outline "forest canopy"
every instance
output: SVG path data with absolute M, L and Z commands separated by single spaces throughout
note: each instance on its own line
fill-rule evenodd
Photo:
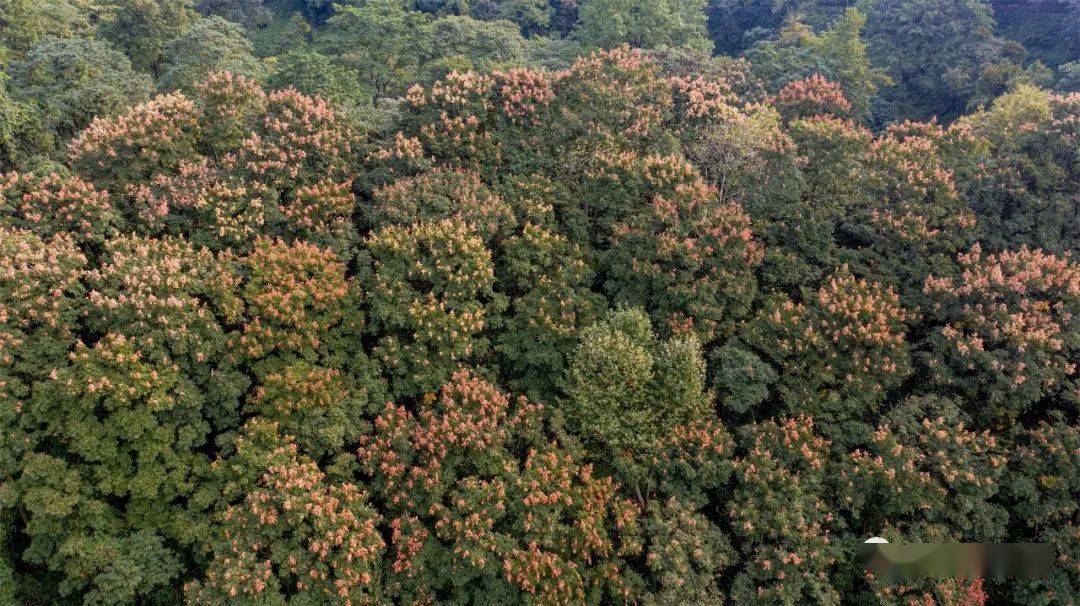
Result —
M 600 604 L 1068 605 L 1080 590 L 1080 3 L 1048 0 L 649 0 L 0 0 L 0 563 L 0 605 Z M 891 584 L 859 568 L 854 547 L 872 535 L 894 542 L 1044 542 L 1054 549 L 1054 568 L 1042 579 L 940 579 Z

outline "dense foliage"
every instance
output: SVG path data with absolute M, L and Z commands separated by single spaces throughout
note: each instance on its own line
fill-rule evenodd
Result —
M 1023 30 L 1024 3 L 1011 3 L 997 31 L 991 4 L 978 0 L 624 2 L 616 0 L 115 1 L 0 1 L 0 581 L 0 604 L 947 604 L 1071 604 L 1080 591 L 1080 261 L 1080 93 L 1068 91 L 1070 42 L 1031 44 L 1056 74 L 1002 36 Z M 873 534 L 895 541 L 1043 541 L 1055 548 L 1054 570 L 1044 580 L 958 579 L 893 585 L 857 570 L 853 545 Z M 1080 4 L 1051 4 L 1065 26 L 1080 29 Z

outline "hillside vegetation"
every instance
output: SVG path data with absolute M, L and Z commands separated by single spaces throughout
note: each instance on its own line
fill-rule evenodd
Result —
M 1080 586 L 1080 174 L 1080 93 L 1070 91 L 1069 36 L 1042 40 L 1031 54 L 1004 35 L 1029 29 L 1024 3 L 900 0 L 845 2 L 400 1 L 324 2 L 11 0 L 0 4 L 4 70 L 0 118 L 0 605 L 671 604 L 1072 604 Z M 891 584 L 858 569 L 854 546 L 872 535 L 896 542 L 1047 542 L 1057 554 L 1049 577 L 1038 580 L 959 579 Z M 1053 3 L 1053 14 L 1075 17 L 1077 6 Z

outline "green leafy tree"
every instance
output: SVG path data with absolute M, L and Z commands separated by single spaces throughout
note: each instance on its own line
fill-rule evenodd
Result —
M 110 11 L 109 19 L 100 26 L 102 35 L 126 53 L 137 70 L 148 72 L 156 78 L 160 76 L 167 57 L 165 50 L 167 43 L 183 34 L 198 18 L 193 0 L 125 0 L 121 3 L 111 0 L 106 5 Z
M 168 42 L 164 48 L 164 60 L 158 82 L 158 89 L 162 91 L 182 90 L 190 92 L 211 74 L 217 72 L 228 72 L 257 80 L 263 76 L 265 71 L 262 65 L 252 54 L 252 44 L 245 36 L 243 30 L 237 25 L 215 16 L 198 20 L 180 36 Z
M 1077 550 L 1078 529 L 1075 521 L 1080 493 L 1080 472 L 1075 454 L 1080 446 L 1080 428 L 1061 414 L 1053 414 L 1035 426 L 1024 430 L 1017 436 L 1017 448 L 1009 463 L 1009 482 L 1008 490 L 1012 503 L 1011 514 L 1024 523 L 1024 536 L 1032 536 L 1053 546 L 1057 555 L 1050 573 L 1044 580 L 1016 584 L 1013 599 L 1052 604 L 1064 603 L 1075 593 L 1080 584 L 1075 565 L 1080 554 Z
M 1059 96 L 1027 86 L 1020 86 L 1016 90 L 997 99 L 989 108 L 964 117 L 960 122 L 988 144 L 978 168 L 964 175 L 961 184 L 982 227 L 984 245 L 996 250 L 1027 246 L 1058 253 L 1075 250 L 1080 242 L 1079 209 L 1075 202 L 1080 192 L 1078 176 L 1080 170 L 1073 144 L 1079 131 L 1074 119 L 1080 105 L 1077 95 Z
M 720 573 L 734 563 L 728 537 L 708 514 L 719 505 L 714 499 L 731 475 L 732 439 L 712 411 L 712 393 L 705 389 L 705 365 L 699 342 L 691 335 L 660 341 L 653 333 L 647 316 L 639 310 L 619 309 L 581 333 L 581 342 L 572 353 L 563 388 L 567 394 L 561 405 L 568 431 L 578 437 L 598 468 L 614 473 L 645 513 L 644 524 L 645 555 L 643 604 L 664 604 L 678 596 L 706 600 L 720 597 L 719 581 Z
M 25 157 L 36 146 L 51 143 L 51 138 L 44 137 L 44 133 L 34 132 L 40 130 L 40 124 L 32 107 L 12 96 L 9 91 L 9 84 L 7 78 L 0 78 L 0 171 L 8 171 L 18 168 L 25 161 Z
M 11 68 L 12 85 L 22 99 L 33 104 L 44 128 L 58 141 L 65 141 L 87 127 L 95 117 L 107 118 L 118 114 L 129 106 L 146 100 L 152 84 L 147 77 L 134 71 L 128 59 L 105 42 L 91 39 L 68 38 L 46 40 L 31 48 L 24 60 L 14 63 Z
M 293 12 L 287 19 L 279 18 L 273 21 L 266 27 L 258 29 L 246 29 L 246 34 L 253 44 L 256 56 L 267 59 L 267 63 L 272 63 L 277 58 L 294 51 L 311 50 L 310 46 L 315 32 L 311 22 L 300 12 Z
M 676 1 L 668 0 L 658 0 L 650 2 L 637 2 L 629 0 L 584 0 L 580 5 L 576 34 L 584 44 L 591 47 L 613 48 L 625 43 L 637 48 L 682 47 L 694 50 L 709 51 L 713 47 L 706 30 L 705 0 Z
M 558 9 L 552 4 L 560 4 L 549 0 L 503 0 L 498 3 L 498 10 L 497 15 L 501 18 L 514 22 L 520 27 L 522 34 L 527 36 L 546 33 L 551 29 L 553 13 Z
M 589 289 L 594 274 L 581 247 L 553 229 L 527 221 L 520 230 L 504 242 L 500 280 L 512 306 L 495 348 L 506 358 L 503 367 L 510 385 L 520 385 L 527 393 L 543 396 L 549 401 L 555 392 L 556 384 L 563 375 L 580 330 L 592 324 L 606 305 L 605 298 Z
M 274 89 L 293 87 L 305 95 L 324 98 L 329 101 L 337 108 L 345 112 L 352 112 L 371 104 L 371 94 L 365 91 L 358 75 L 355 71 L 333 61 L 329 56 L 306 49 L 290 51 L 276 58 L 272 72 L 267 79 L 267 88 Z
M 992 8 L 987 0 L 864 0 L 858 5 L 867 18 L 865 34 L 874 63 L 886 68 L 895 86 L 888 90 L 888 98 L 898 105 L 899 115 L 921 119 L 936 115 L 955 117 L 964 109 L 972 87 L 983 64 L 998 60 L 1001 52 L 1000 42 L 994 35 L 994 21 Z
M 0 24 L 0 64 L 6 64 L 10 61 L 21 59 L 33 46 L 47 38 L 91 37 L 94 29 L 92 19 L 95 15 L 94 3 L 81 0 L 4 0 L 0 5 L 0 11 L 4 16 Z
M 420 80 L 431 82 L 443 76 L 451 70 L 465 71 L 474 70 L 486 72 L 501 68 L 516 67 L 526 62 L 526 42 L 516 27 L 510 21 L 479 21 L 466 16 L 449 16 L 431 21 L 421 60 L 423 67 Z
M 774 38 L 759 42 L 743 54 L 751 63 L 753 75 L 763 80 L 774 93 L 790 82 L 818 75 L 840 85 L 846 98 L 852 103 L 851 113 L 858 119 L 869 118 L 871 103 L 881 85 L 888 83 L 888 77 L 871 63 L 866 44 L 860 36 L 866 22 L 866 16 L 854 9 L 849 9 L 821 33 L 816 33 L 800 21 L 789 22 Z
M 249 28 L 257 28 L 266 26 L 273 20 L 273 14 L 264 4 L 263 0 L 198 0 L 195 7 L 203 16 L 219 16 Z
M 673 98 L 672 129 L 680 140 L 683 153 L 709 182 L 716 186 L 720 200 L 757 208 L 771 201 L 788 197 L 797 186 L 796 151 L 789 135 L 784 132 L 782 116 L 770 106 L 741 104 L 731 82 L 740 80 L 746 75 L 737 73 L 726 76 L 720 73 L 713 79 L 691 76 L 678 76 L 667 79 Z
M 633 482 L 641 483 L 641 470 L 662 446 L 663 440 L 675 427 L 710 418 L 713 395 L 705 390 L 705 366 L 700 343 L 693 336 L 675 337 L 666 341 L 658 340 L 646 315 L 639 310 L 620 309 L 582 332 L 580 342 L 571 355 L 564 388 L 568 397 L 563 406 L 570 424 L 598 459 L 618 469 Z
M 1073 61 L 1062 65 L 1058 69 L 1058 78 L 1054 88 L 1059 91 L 1066 93 L 1075 93 L 1080 92 L 1080 61 Z
M 319 32 L 314 42 L 317 49 L 324 49 L 327 54 L 337 56 L 342 63 L 355 71 L 371 92 L 374 99 L 401 93 L 404 83 L 409 81 L 418 68 L 428 41 L 428 18 L 424 14 L 406 9 L 402 0 L 370 0 L 359 6 L 337 4 L 333 15 Z

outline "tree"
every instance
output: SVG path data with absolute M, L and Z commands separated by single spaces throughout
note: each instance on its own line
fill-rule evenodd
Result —
M 1013 516 L 1024 521 L 1025 536 L 1036 536 L 1042 542 L 1051 543 L 1057 554 L 1051 572 L 1044 580 L 1017 584 L 1014 588 L 1014 600 L 1039 600 L 1055 604 L 1065 596 L 1074 595 L 1080 584 L 1075 568 L 1069 565 L 1077 560 L 1077 527 L 1075 521 L 1080 484 L 1077 480 L 1080 476 L 1074 454 L 1080 446 L 1080 428 L 1060 414 L 1052 413 L 1049 418 L 1020 432 L 1014 457 L 1010 457 L 1008 491 L 1011 498 Z
M 267 79 L 267 88 L 272 90 L 293 87 L 304 95 L 326 99 L 342 112 L 349 113 L 371 104 L 371 94 L 365 91 L 357 72 L 335 62 L 327 55 L 304 49 L 290 51 L 276 58 L 273 71 Z
M 553 14 L 556 10 L 551 0 L 503 0 L 499 2 L 497 15 L 501 18 L 514 22 L 519 26 L 523 35 L 528 36 L 547 33 L 551 27 Z
M 357 235 L 351 219 L 355 203 L 344 169 L 356 137 L 347 119 L 321 99 L 307 97 L 294 90 L 266 93 L 250 78 L 219 72 L 195 87 L 194 100 L 178 92 L 159 96 L 110 120 L 98 119 L 70 145 L 70 161 L 100 187 L 117 193 L 114 202 L 135 231 L 148 234 L 172 233 L 216 250 L 226 248 L 249 249 L 255 235 L 264 234 L 291 240 L 302 239 L 332 250 L 343 258 L 350 258 Z
M 197 0 L 196 8 L 203 16 L 218 16 L 241 25 L 247 28 L 257 28 L 266 26 L 273 20 L 273 13 L 263 5 L 262 0 Z
M 663 441 L 675 427 L 706 419 L 710 417 L 712 395 L 705 390 L 705 366 L 700 343 L 693 336 L 675 337 L 666 341 L 658 340 L 646 315 L 639 310 L 620 309 L 582 332 L 578 346 L 572 353 L 564 387 L 568 397 L 563 407 L 573 432 L 579 434 L 594 457 L 615 468 L 630 485 L 648 485 L 649 462 L 663 446 Z
M 371 204 L 367 211 L 369 227 L 374 231 L 390 225 L 407 226 L 422 222 L 431 222 L 454 218 L 470 225 L 486 244 L 503 240 L 515 223 L 513 211 L 503 198 L 488 188 L 477 174 L 462 170 L 433 170 L 413 177 L 402 178 L 373 192 Z
M 694 331 L 706 344 L 729 335 L 733 326 L 747 313 L 757 290 L 753 270 L 761 262 L 761 251 L 751 232 L 749 218 L 737 203 L 717 204 L 716 192 L 701 180 L 690 166 L 674 158 L 653 156 L 630 163 L 624 155 L 607 165 L 608 158 L 601 158 L 597 167 L 604 178 L 614 181 L 611 198 L 615 212 L 610 227 L 600 232 L 607 237 L 609 248 L 603 258 L 604 287 L 614 302 L 648 308 L 656 323 L 664 327 L 665 332 Z
M 370 411 L 368 396 L 381 391 L 359 343 L 364 328 L 359 283 L 346 275 L 346 266 L 331 252 L 301 241 L 290 245 L 279 240 L 257 239 L 251 253 L 239 260 L 238 274 L 246 277 L 237 290 L 244 307 L 232 320 L 242 326 L 229 337 L 235 360 L 242 361 L 255 382 L 247 406 L 261 418 L 276 423 L 281 430 L 294 438 L 304 454 L 316 460 L 332 460 L 362 429 L 366 413 Z
M 46 40 L 31 49 L 24 60 L 14 63 L 11 68 L 12 83 L 21 98 L 34 104 L 44 127 L 59 141 L 66 141 L 88 126 L 95 117 L 107 118 L 118 114 L 129 106 L 147 100 L 151 84 L 146 76 L 134 72 L 127 58 L 104 42 L 97 40 L 76 38 Z
M 42 130 L 40 120 L 40 114 L 32 104 L 21 101 L 13 96 L 9 91 L 9 82 L 7 78 L 0 78 L 0 171 L 7 171 L 21 168 L 25 163 L 28 156 L 32 156 L 35 151 L 43 151 L 48 152 L 55 142 L 48 132 Z
M 261 64 L 252 54 L 252 45 L 245 36 L 243 30 L 237 25 L 215 16 L 198 20 L 190 26 L 184 34 L 168 42 L 164 48 L 164 60 L 158 82 L 158 90 L 166 92 L 179 89 L 190 92 L 211 74 L 217 72 L 226 72 L 259 80 L 266 71 Z
M 259 29 L 246 29 L 245 32 L 254 45 L 256 56 L 266 59 L 268 64 L 272 64 L 275 59 L 294 51 L 311 51 L 314 32 L 312 24 L 302 12 L 294 12 L 286 19 L 280 19 L 273 21 L 267 27 Z M 315 19 L 322 19 L 326 17 L 311 17 Z
M 575 603 L 592 599 L 629 599 L 632 590 L 622 573 L 625 559 L 641 551 L 638 508 L 619 495 L 619 486 L 540 435 L 542 407 L 522 398 L 515 401 L 491 385 L 465 372 L 456 372 L 438 394 L 427 397 L 415 412 L 390 402 L 375 422 L 376 431 L 362 438 L 358 458 L 385 518 L 389 540 L 386 584 L 389 594 L 407 602 L 434 600 L 437 595 L 456 602 L 492 598 L 528 604 Z
M 0 7 L 4 16 L 0 28 L 0 63 L 6 64 L 10 61 L 22 59 L 33 46 L 47 38 L 91 37 L 94 29 L 92 21 L 94 5 L 80 0 L 5 0 Z
M 898 295 L 891 290 L 852 276 L 846 268 L 842 268 L 814 293 L 805 293 L 802 304 L 785 299 L 768 305 L 747 329 L 743 339 L 759 357 L 772 363 L 776 373 L 761 373 L 777 381 L 772 388 L 787 413 L 808 413 L 821 422 L 821 431 L 832 440 L 845 445 L 855 443 L 868 431 L 863 420 L 871 418 L 885 400 L 889 390 L 897 386 L 911 371 L 910 355 L 903 331 L 909 313 L 900 305 Z M 743 363 L 739 356 L 726 363 Z M 737 367 L 723 369 L 728 373 L 735 372 Z
M 516 67 L 526 62 L 526 42 L 514 25 L 507 21 L 480 21 L 464 16 L 448 16 L 431 21 L 421 60 L 425 74 L 422 80 L 432 82 L 452 70 L 465 71 L 473 70 L 486 72 L 502 68 Z
M 107 5 L 111 12 L 109 20 L 102 24 L 101 30 L 104 37 L 121 49 L 131 60 L 136 69 L 150 73 L 155 79 L 160 76 L 166 59 L 165 44 L 184 33 L 198 19 L 193 0 L 126 0 L 122 2 L 112 1 Z
M 731 86 L 745 75 L 737 72 L 729 77 L 719 75 L 714 79 L 686 76 L 678 76 L 667 79 L 673 98 L 672 128 L 682 144 L 682 151 L 708 181 L 716 186 L 720 201 L 737 202 L 749 208 L 760 208 L 763 203 L 789 196 L 797 173 L 792 158 L 795 154 L 793 143 L 783 128 L 781 116 L 771 107 L 763 105 L 740 106 L 739 99 Z
M 0 178 L 0 222 L 10 227 L 30 230 L 42 237 L 50 238 L 63 235 L 69 236 L 84 248 L 101 244 L 107 239 L 117 234 L 122 224 L 120 216 L 106 191 L 98 190 L 91 184 L 76 176 L 64 177 L 55 173 L 40 178 L 30 174 L 10 173 Z
M 199 115 L 195 103 L 180 93 L 156 96 L 111 119 L 98 118 L 68 144 L 69 162 L 77 171 L 105 189 L 118 192 L 124 191 L 126 184 L 147 180 L 162 170 L 175 170 L 194 149 Z
M 410 81 L 419 65 L 429 39 L 426 15 L 406 9 L 400 0 L 370 0 L 359 6 L 339 5 L 314 41 L 316 49 L 325 49 L 326 54 L 338 56 L 340 61 L 356 71 L 360 79 L 369 87 L 374 100 L 401 91 L 403 83 Z
M 502 248 L 502 265 L 497 272 L 504 292 L 511 303 L 510 312 L 495 347 L 505 359 L 502 365 L 509 385 L 519 386 L 532 396 L 542 396 L 548 402 L 556 394 L 556 386 L 564 372 L 580 331 L 593 323 L 607 306 L 605 298 L 589 289 L 594 273 L 581 246 L 572 242 L 552 226 L 526 221 L 520 230 L 506 240 Z
M 854 449 L 840 465 L 838 491 L 854 537 L 881 536 L 891 541 L 895 537 L 911 537 L 922 542 L 999 541 L 1004 536 L 1008 515 L 997 499 L 1006 485 L 1007 450 L 998 436 L 968 428 L 965 417 L 953 400 L 934 395 L 909 397 L 884 416 L 865 448 Z M 888 583 L 869 574 L 853 579 L 852 594 L 869 603 L 892 604 L 920 601 L 927 603 L 985 604 L 989 596 L 983 578 L 915 579 Z
M 1080 61 L 1073 61 L 1062 65 L 1058 67 L 1059 76 L 1056 84 L 1055 89 L 1064 93 L 1073 93 L 1080 92 Z
M 999 40 L 994 37 L 994 22 L 992 8 L 986 0 L 863 0 L 859 5 L 861 11 L 867 15 L 866 38 L 874 64 L 885 66 L 896 87 L 887 90 L 889 98 L 898 104 L 900 115 L 923 119 L 933 116 L 954 117 L 963 110 L 980 67 L 985 63 L 997 60 L 1000 52 Z
M 735 557 L 728 538 L 714 522 L 674 498 L 654 508 L 644 523 L 645 532 L 651 539 L 647 557 L 649 577 L 657 587 L 643 598 L 642 604 L 658 605 L 682 602 L 703 604 L 723 602 L 723 592 L 718 581 L 720 574 L 731 565 Z
M 1075 327 L 1080 268 L 1067 256 L 1061 258 L 1028 248 L 986 255 L 978 244 L 957 259 L 963 272 L 926 278 L 924 289 L 933 304 L 930 313 L 935 330 L 930 339 L 927 363 L 930 379 L 944 391 L 955 391 L 971 402 L 973 419 L 982 427 L 1007 427 L 1034 407 L 1075 409 L 1076 405 L 1076 365 L 1077 331 Z
M 0 508 L 11 511 L 17 507 L 19 495 L 14 479 L 21 468 L 23 456 L 34 448 L 30 439 L 33 428 L 26 426 L 22 413 L 35 383 L 47 378 L 50 370 L 63 364 L 66 353 L 76 340 L 73 321 L 84 311 L 85 290 L 79 279 L 88 261 L 72 239 L 64 234 L 45 240 L 31 231 L 3 225 L 0 229 L 0 266 L 4 271 L 0 280 L 0 293 L 6 313 L 0 324 L 0 341 L 6 354 L 0 359 L 0 442 L 0 495 Z
M 257 603 L 272 603 L 295 599 L 340 604 L 367 603 L 380 596 L 380 561 L 384 555 L 385 544 L 377 529 L 380 516 L 367 502 L 367 494 L 352 483 L 335 483 L 286 436 L 282 437 L 276 424 L 259 420 L 247 424 L 243 438 L 236 441 L 236 453 L 223 463 L 260 475 L 257 483 L 244 494 L 242 502 L 231 504 L 218 515 L 210 565 L 204 580 L 187 584 L 185 588 L 190 603 L 202 605 L 230 604 L 242 599 Z
M 887 84 L 889 80 L 881 69 L 875 68 L 868 56 L 867 45 L 860 36 L 866 23 L 866 16 L 854 9 L 849 9 L 819 35 L 798 20 L 788 22 L 776 37 L 758 42 L 743 54 L 751 63 L 752 74 L 762 79 L 771 91 L 776 92 L 791 82 L 815 76 L 823 77 L 840 85 L 844 95 L 852 104 L 851 115 L 860 120 L 868 120 L 872 101 L 881 85 Z
M 990 147 L 982 153 L 980 168 L 962 175 L 960 182 L 983 229 L 983 243 L 994 251 L 1023 246 L 1039 248 L 1058 254 L 1077 249 L 1080 238 L 1076 197 L 1080 192 L 1077 185 L 1080 163 L 1070 151 L 1078 130 L 1069 117 L 1075 115 L 1080 101 L 1076 95 L 1058 96 L 1027 86 L 1020 86 L 1014 91 L 999 98 L 988 108 L 964 117 L 961 122 Z
M 839 604 L 840 595 L 829 579 L 842 554 L 842 548 L 836 538 L 840 522 L 826 499 L 830 491 L 831 465 L 828 455 L 829 442 L 816 433 L 814 422 L 810 417 L 800 416 L 766 421 L 744 427 L 740 433 L 740 442 L 746 454 L 733 462 L 736 481 L 726 508 L 734 535 L 739 539 L 742 558 L 731 588 L 731 597 L 743 603 L 789 604 L 808 598 L 819 604 Z
M 106 242 L 102 265 L 87 273 L 86 327 L 100 338 L 90 344 L 74 343 L 66 360 L 52 367 L 46 380 L 38 384 L 20 420 L 30 450 L 21 462 L 19 493 L 31 545 L 23 558 L 59 573 L 64 580 L 59 586 L 60 593 L 85 592 L 87 603 L 131 603 L 168 584 L 182 572 L 180 546 L 193 544 L 203 530 L 201 522 L 190 516 L 185 504 L 208 461 L 201 450 L 212 428 L 235 411 L 237 394 L 244 390 L 244 379 L 229 368 L 224 332 L 214 313 L 220 268 L 212 254 L 194 250 L 180 241 L 142 239 L 128 236 Z
M 923 305 L 923 280 L 932 273 L 942 274 L 951 270 L 955 256 L 973 244 L 979 233 L 976 217 L 961 195 L 956 182 L 956 174 L 974 169 L 978 143 L 969 130 L 955 125 L 945 128 L 932 121 L 928 123 L 905 122 L 888 127 L 867 153 L 867 196 L 859 199 L 848 209 L 837 230 L 837 238 L 847 240 L 848 244 L 842 257 L 851 264 L 853 271 L 894 288 L 908 309 Z
M 39 14 L 62 0 L 0 2 L 0 50 L 0 163 L 18 170 L 0 174 L 0 600 L 33 604 L 581 604 L 909 604 L 1068 603 L 1077 589 L 1077 444 L 1080 272 L 1073 257 L 1078 98 L 1020 85 L 984 109 L 950 123 L 900 121 L 887 127 L 889 99 L 870 102 L 876 84 L 850 0 L 713 0 L 713 14 L 753 19 L 747 58 L 712 58 L 698 44 L 656 39 L 573 57 L 581 43 L 537 35 L 570 30 L 577 0 L 299 2 L 258 33 L 215 15 L 181 24 L 185 1 L 113 2 L 108 12 L 85 0 L 72 0 L 51 19 Z M 159 40 L 159 85 L 174 90 L 91 119 L 64 150 L 42 124 L 56 98 L 94 88 L 82 55 L 40 91 L 11 78 L 43 48 L 98 48 L 147 84 L 123 56 L 90 38 L 94 21 L 129 50 Z M 1046 542 L 1056 551 L 1050 576 L 1031 581 L 931 580 L 896 583 L 857 572 L 852 545 L 871 534 L 895 540 Z M 967 70 L 947 72 L 951 101 L 979 102 L 1036 73 L 1020 50 L 989 35 Z M 664 22 L 695 39 L 698 3 L 639 4 L 601 24 L 669 35 Z M 198 2 L 207 13 L 262 12 L 248 0 Z M 268 89 L 253 77 L 218 68 L 267 67 Z M 596 0 L 584 12 L 622 5 Z
M 955 404 L 935 398 L 915 397 L 902 403 L 885 417 L 873 434 L 866 449 L 856 449 L 850 453 L 841 477 L 843 501 L 860 525 L 854 529 L 857 536 L 910 537 L 929 542 L 1001 540 L 1005 530 L 1006 510 L 992 500 L 1004 484 L 1006 453 L 1000 441 L 988 432 L 969 429 Z
M 472 226 L 459 220 L 445 219 L 438 221 L 423 221 L 405 226 L 390 225 L 372 233 L 365 242 L 373 263 L 370 280 L 366 286 L 370 299 L 370 331 L 379 341 L 372 353 L 383 367 L 395 396 L 419 396 L 437 389 L 460 365 L 480 360 L 490 345 L 484 334 L 486 327 L 497 318 L 506 303 L 493 291 L 494 271 L 490 252 Z
M 816 74 L 808 78 L 790 82 L 782 88 L 773 100 L 773 103 L 786 120 L 807 119 L 818 117 L 829 117 L 840 118 L 849 117 L 852 112 L 852 104 L 845 96 L 840 86 Z
M 705 0 L 680 1 L 662 0 L 651 2 L 636 2 L 628 0 L 584 0 L 580 6 L 576 34 L 586 46 L 601 48 L 613 48 L 625 43 L 637 48 L 679 47 L 708 52 L 713 47 L 706 30 Z

